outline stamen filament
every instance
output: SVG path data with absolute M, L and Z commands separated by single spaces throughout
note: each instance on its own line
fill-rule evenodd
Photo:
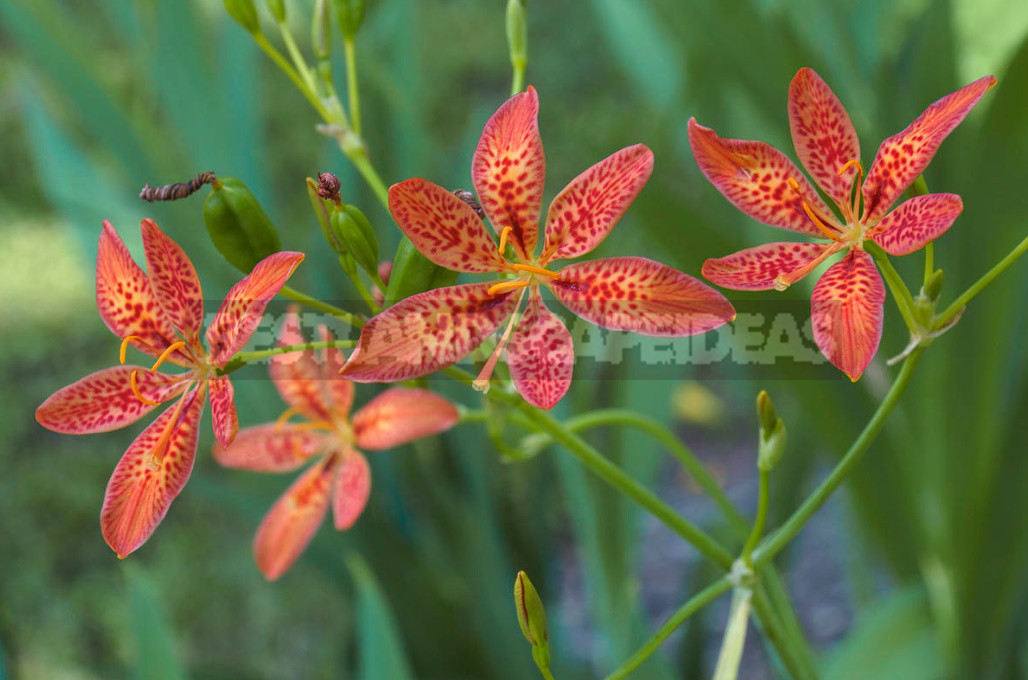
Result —
M 558 273 L 550 271 L 544 268 L 531 265 L 517 264 L 511 264 L 510 267 L 518 271 L 522 271 L 544 276 L 554 279 L 561 277 Z
M 799 268 L 788 273 L 779 275 L 775 280 L 774 286 L 777 291 L 784 291 L 791 285 L 804 277 L 823 262 L 826 258 L 842 249 L 843 245 L 837 242 L 833 244 L 827 244 L 826 248 L 816 258 Z
M 289 407 L 279 416 L 275 423 L 275 432 L 281 430 L 284 425 L 289 419 L 293 415 L 299 412 L 295 407 Z
M 477 391 L 484 393 L 488 392 L 490 384 L 490 379 L 497 362 L 507 344 L 512 331 L 516 323 L 520 316 L 520 309 L 521 303 L 524 297 L 524 292 L 522 292 L 517 301 L 516 307 L 500 340 L 476 379 L 472 382 L 472 387 Z
M 513 230 L 513 226 L 507 226 L 502 229 L 500 238 L 500 242 L 498 250 L 499 254 L 503 256 L 504 250 L 505 251 L 509 235 Z
M 145 342 L 140 336 L 130 335 L 123 339 L 120 348 L 119 354 L 120 364 L 126 364 L 126 358 L 127 348 L 130 342 L 134 341 Z
M 838 241 L 839 237 L 825 225 L 813 210 L 806 199 L 803 196 L 800 190 L 798 182 L 793 178 L 789 177 L 786 182 L 796 195 L 800 197 L 802 202 L 801 207 L 812 222 L 824 235 L 834 241 Z
M 155 372 L 170 355 L 180 348 L 187 344 L 183 341 L 178 341 L 169 346 L 159 357 L 156 362 L 151 368 L 151 372 Z
M 503 281 L 495 284 L 487 290 L 487 294 L 491 295 L 495 295 L 499 293 L 529 286 L 531 282 L 525 281 Z
M 135 396 L 143 403 L 152 406 L 159 406 L 160 402 L 155 402 L 143 396 L 140 391 L 137 382 L 137 374 L 139 373 L 139 369 L 134 369 L 130 375 L 130 386 Z
M 864 176 L 864 170 L 862 165 L 858 159 L 852 159 L 844 164 L 838 171 L 838 175 L 841 175 L 851 167 L 856 167 L 858 171 L 858 175 L 851 190 L 853 192 L 852 205 L 850 206 L 852 219 L 858 216 L 859 205 L 861 198 L 861 193 L 859 188 Z

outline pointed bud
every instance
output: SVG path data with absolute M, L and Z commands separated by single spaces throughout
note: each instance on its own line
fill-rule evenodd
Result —
M 937 269 L 929 276 L 922 289 L 921 294 L 933 303 L 937 301 L 943 284 L 943 270 Z
M 757 409 L 760 428 L 758 458 L 758 467 L 764 471 L 771 471 L 783 455 L 786 441 L 786 432 L 784 423 L 777 414 L 770 398 L 766 391 L 761 391 L 757 398 Z
M 266 4 L 271 14 L 278 23 L 284 23 L 286 20 L 286 8 L 283 0 L 267 0 Z
M 533 647 L 533 655 L 537 663 L 548 666 L 549 662 L 547 622 L 543 605 L 536 590 L 525 572 L 519 570 L 514 586 L 514 597 L 518 621 L 524 636 Z
M 526 0 L 508 0 L 506 15 L 506 30 L 509 47 L 510 57 L 512 65 L 523 69 L 527 61 L 527 29 Z
M 332 210 L 330 221 L 331 230 L 336 238 L 342 243 L 358 264 L 370 274 L 377 271 L 379 250 L 376 235 L 365 215 L 355 205 L 341 205 Z
M 223 0 L 224 7 L 231 17 L 241 26 L 250 33 L 255 35 L 261 32 L 258 16 L 253 0 Z
M 205 200 L 203 208 L 203 219 L 212 242 L 228 262 L 245 273 L 249 273 L 255 265 L 266 257 L 281 250 L 281 243 L 275 226 L 258 201 L 242 181 L 231 177 L 218 177 L 211 182 L 212 190 Z
M 334 0 L 338 20 L 343 36 L 348 40 L 352 40 L 356 35 L 360 27 L 364 17 L 365 9 L 365 0 Z
M 312 18 L 312 46 L 315 57 L 320 61 L 328 60 L 331 55 L 331 37 L 332 31 L 329 11 L 328 0 L 316 0 Z

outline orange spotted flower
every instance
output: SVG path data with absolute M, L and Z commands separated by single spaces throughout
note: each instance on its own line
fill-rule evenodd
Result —
M 543 249 L 536 255 L 546 162 L 537 124 L 538 102 L 536 91 L 531 87 L 507 101 L 488 121 L 472 161 L 472 180 L 483 210 L 499 237 L 499 247 L 472 206 L 442 187 L 418 177 L 392 186 L 389 195 L 390 210 L 401 229 L 427 258 L 441 266 L 461 272 L 500 275 L 508 278 L 431 290 L 400 301 L 367 323 L 343 374 L 358 382 L 404 380 L 426 375 L 464 357 L 510 319 L 498 343 L 475 384 L 484 390 L 503 349 L 515 387 L 528 402 L 543 409 L 553 407 L 570 387 L 574 358 L 571 334 L 543 302 L 539 290 L 541 284 L 575 314 L 602 327 L 657 336 L 682 336 L 706 332 L 734 319 L 734 310 L 721 294 L 692 277 L 657 262 L 639 257 L 617 257 L 572 264 L 555 271 L 548 268 L 554 261 L 581 257 L 600 244 L 637 196 L 652 172 L 653 154 L 642 144 L 622 149 L 582 173 L 557 195 L 546 214 Z
M 149 219 L 141 224 L 148 273 L 143 273 L 110 223 L 104 221 L 98 249 L 96 298 L 101 319 L 122 340 L 120 358 L 124 365 L 128 344 L 157 359 L 153 367 L 122 365 L 98 371 L 54 393 L 36 411 L 37 422 L 56 432 L 71 434 L 106 432 L 130 425 L 166 401 L 176 400 L 132 442 L 116 467 L 106 489 L 101 515 L 101 529 L 106 542 L 121 558 L 134 551 L 150 537 L 189 478 L 195 457 L 199 421 L 208 393 L 213 415 L 213 429 L 218 441 L 229 445 L 239 429 L 229 376 L 217 374 L 246 343 L 261 320 L 265 307 L 304 257 L 300 252 L 273 253 L 231 289 L 206 332 L 207 350 L 199 338 L 204 315 L 201 287 L 194 268 L 184 251 Z M 156 370 L 166 362 L 188 370 L 169 375 Z
M 358 449 L 382 450 L 446 430 L 459 420 L 455 406 L 441 397 L 425 390 L 396 387 L 387 390 L 350 416 L 354 394 L 353 383 L 337 375 L 345 362 L 340 350 L 328 347 L 318 359 L 313 352 L 294 353 L 272 357 L 270 371 L 272 379 L 289 408 L 278 422 L 242 429 L 231 446 L 215 446 L 214 457 L 226 467 L 271 472 L 290 472 L 319 454 L 319 459 L 304 472 L 270 510 L 257 531 L 253 550 L 259 570 L 270 580 L 277 579 L 291 567 L 315 534 L 332 504 L 335 527 L 341 531 L 353 525 L 365 507 L 370 491 L 370 472 L 367 461 Z M 283 346 L 304 343 L 295 312 L 289 313 L 279 337 Z M 306 423 L 286 422 L 293 413 L 306 417 Z
M 736 290 L 786 289 L 837 252 L 846 255 L 828 269 L 813 288 L 812 321 L 815 340 L 823 354 L 854 381 L 858 379 L 876 352 L 882 335 L 885 288 L 871 256 L 862 248 L 867 238 L 893 256 L 913 253 L 944 233 L 963 209 L 959 195 L 935 194 L 913 197 L 890 211 L 894 203 L 927 167 L 942 141 L 963 119 L 997 80 L 988 75 L 933 103 L 909 127 L 882 143 L 861 187 L 857 185 L 863 177 L 858 139 L 850 118 L 834 93 L 811 68 L 800 69 L 789 88 L 788 109 L 792 138 L 801 163 L 838 210 L 830 209 L 793 163 L 782 152 L 763 142 L 722 138 L 693 119 L 689 120 L 689 139 L 700 170 L 725 197 L 746 214 L 763 223 L 824 240 L 812 243 L 776 242 L 748 249 L 723 258 L 706 260 L 701 272 L 713 283 Z

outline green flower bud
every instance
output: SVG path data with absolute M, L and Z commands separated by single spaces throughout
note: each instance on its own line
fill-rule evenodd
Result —
M 766 472 L 771 471 L 783 455 L 786 441 L 786 431 L 784 423 L 777 415 L 772 402 L 766 391 L 761 391 L 757 398 L 757 408 L 760 425 L 758 456 L 758 468 Z
M 923 287 L 921 293 L 925 297 L 933 303 L 937 301 L 943 284 L 943 270 L 939 269 L 933 272 L 928 278 Z
M 523 67 L 527 60 L 527 31 L 526 0 L 508 0 L 506 15 L 506 30 L 512 64 Z
M 224 7 L 232 18 L 248 32 L 255 35 L 261 32 L 257 11 L 255 6 L 253 0 L 223 0 Z
M 313 12 L 311 30 L 313 51 L 316 58 L 320 61 L 325 61 L 331 57 L 331 36 L 332 32 L 329 11 L 328 0 L 316 0 Z
M 536 590 L 525 572 L 519 570 L 514 585 L 514 597 L 518 621 L 523 634 L 530 644 L 534 647 L 546 649 L 548 645 L 548 634 L 546 617 L 543 605 Z
M 286 8 L 283 0 L 267 0 L 266 4 L 275 20 L 279 23 L 284 23 L 286 20 Z
M 228 262 L 245 273 L 249 273 L 257 263 L 266 257 L 281 250 L 281 243 L 275 226 L 255 197 L 241 180 L 230 177 L 219 177 L 212 182 L 212 191 L 205 200 L 203 208 L 203 218 L 210 237 L 215 246 Z
M 324 197 L 322 183 L 308 177 L 306 183 L 309 199 L 320 227 L 326 240 L 330 246 L 339 256 L 347 253 L 346 247 L 333 232 L 330 226 L 328 204 Z
M 365 12 L 365 0 L 334 0 L 337 17 L 343 36 L 348 40 L 352 40 L 356 35 L 363 21 Z
M 345 247 L 347 251 L 363 269 L 373 276 L 377 273 L 378 261 L 378 243 L 373 229 L 364 214 L 354 205 L 340 205 L 333 209 L 330 216 L 330 224 L 332 233 Z

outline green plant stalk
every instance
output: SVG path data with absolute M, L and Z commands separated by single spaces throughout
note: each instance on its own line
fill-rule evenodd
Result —
M 655 653 L 671 634 L 687 621 L 692 615 L 714 600 L 732 589 L 732 585 L 727 575 L 709 585 L 691 598 L 684 604 L 654 633 L 652 637 L 618 668 L 606 676 L 605 680 L 621 680 L 626 677 Z
M 355 41 L 352 37 L 344 37 L 344 52 L 346 67 L 349 112 L 353 130 L 359 137 L 361 134 L 361 122 L 360 103 Z
M 728 620 L 724 633 L 714 673 L 714 680 L 737 680 L 751 609 L 753 594 L 751 590 L 743 588 L 736 588 L 733 593 Z
M 286 354 L 294 352 L 317 349 L 336 348 L 352 348 L 357 342 L 350 340 L 334 340 L 330 341 L 315 341 L 273 348 L 266 350 L 258 350 L 246 352 L 237 352 L 231 360 L 242 365 L 277 355 Z
M 278 50 L 272 45 L 263 34 L 259 33 L 253 36 L 256 43 L 296 86 L 323 119 L 329 120 L 331 116 L 315 93 L 308 86 L 300 75 Z
M 924 249 L 925 253 L 925 257 L 924 280 L 923 285 L 927 284 L 929 279 L 934 272 L 934 246 L 933 242 L 929 242 Z
M 541 674 L 545 680 L 555 680 L 554 677 L 548 668 L 543 666 L 538 666 Z
M 753 568 L 759 568 L 766 564 L 792 541 L 809 520 L 849 475 L 862 458 L 882 428 L 888 416 L 896 405 L 909 383 L 915 368 L 924 351 L 924 347 L 916 347 L 905 359 L 899 374 L 877 410 L 844 456 L 827 477 L 776 532 L 753 552 Z
M 917 321 L 914 309 L 914 303 L 911 293 L 892 264 L 884 250 L 869 241 L 865 246 L 866 251 L 872 255 L 896 301 L 897 306 L 908 328 L 912 334 L 917 333 L 921 327 Z
M 793 680 L 816 680 L 818 676 L 814 669 L 805 665 L 801 657 L 797 657 L 796 648 L 804 649 L 788 637 L 783 635 L 784 625 L 776 618 L 766 593 L 763 589 L 759 588 L 754 591 L 752 604 L 754 613 L 765 637 L 774 648 L 779 659 Z
M 365 323 L 364 319 L 358 315 L 321 301 L 294 289 L 288 286 L 283 286 L 279 294 L 283 297 L 300 303 L 310 308 L 330 314 L 339 318 L 345 321 L 352 326 L 358 328 L 363 327 Z
M 998 263 L 963 293 L 943 312 L 936 317 L 934 329 L 940 329 L 990 283 L 1017 260 L 1022 255 L 1028 250 L 1028 237 L 1026 237 Z
M 751 554 L 763 534 L 767 518 L 769 501 L 769 482 L 770 474 L 768 470 L 759 469 L 759 486 L 757 515 L 748 538 L 742 550 L 741 555 L 746 564 L 752 567 Z
M 312 93 L 317 93 L 317 82 L 312 74 L 310 69 L 298 47 L 293 36 L 286 23 L 283 22 L 278 24 L 283 41 L 296 69 L 307 86 Z

